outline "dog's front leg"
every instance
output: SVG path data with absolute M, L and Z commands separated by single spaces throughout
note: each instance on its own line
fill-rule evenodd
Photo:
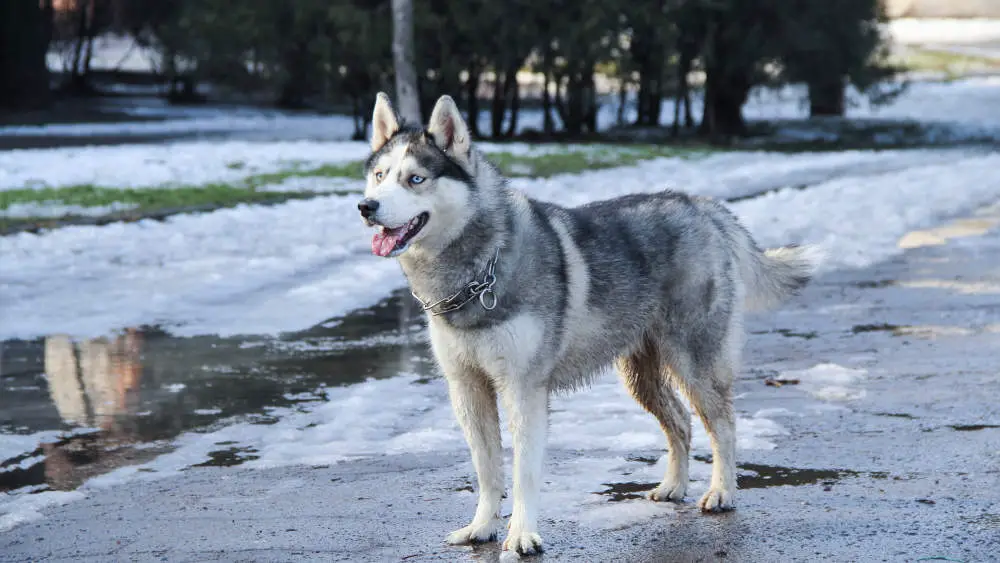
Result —
M 479 498 L 474 518 L 469 525 L 449 534 L 446 541 L 454 545 L 483 542 L 496 540 L 502 527 L 502 521 L 499 514 L 504 485 L 501 442 L 496 393 L 490 381 L 484 374 L 467 370 L 459 372 L 446 373 L 452 406 L 469 445 L 478 481 Z
M 512 550 L 524 555 L 542 552 L 542 542 L 537 526 L 544 453 L 547 434 L 548 412 L 548 393 L 546 388 L 523 383 L 517 383 L 501 391 L 508 414 L 514 450 L 513 508 L 508 533 L 503 545 L 503 550 Z

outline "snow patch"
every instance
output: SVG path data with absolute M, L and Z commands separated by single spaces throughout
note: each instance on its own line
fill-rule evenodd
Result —
M 77 491 L 68 492 L 64 491 L 47 491 L 42 493 L 30 494 L 6 495 L 0 496 L 0 532 L 5 532 L 18 525 L 43 518 L 42 510 L 50 507 L 61 506 L 73 501 L 86 498 L 84 493 Z
M 137 208 L 139 204 L 130 204 L 119 202 L 114 202 L 108 205 L 96 206 L 65 205 L 58 201 L 14 203 L 5 208 L 0 210 L 0 217 L 7 218 L 58 218 L 68 216 L 98 217 Z
M 866 391 L 862 387 L 867 377 L 867 370 L 849 368 L 831 363 L 822 363 L 807 369 L 786 371 L 781 373 L 781 379 L 796 379 L 800 381 L 799 387 L 819 399 L 826 401 L 843 402 L 857 400 L 865 397 Z

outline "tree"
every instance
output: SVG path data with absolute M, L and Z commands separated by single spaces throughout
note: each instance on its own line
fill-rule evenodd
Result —
M 877 0 L 841 0 L 835 3 L 818 0 L 791 0 L 786 16 L 790 19 L 785 24 L 787 44 L 782 57 L 787 81 L 804 82 L 808 87 L 811 116 L 843 115 L 846 109 L 845 88 L 850 83 L 874 99 L 883 93 L 877 86 L 897 72 L 887 61 L 889 54 L 880 24 L 886 20 L 882 3 Z
M 395 74 L 396 93 L 398 110 L 403 120 L 413 123 L 422 123 L 417 75 L 415 61 L 413 0 L 391 0 L 393 25 L 392 40 L 393 63 Z
M 697 19 L 704 22 L 704 45 L 700 54 L 705 73 L 704 105 L 700 133 L 715 137 L 743 136 L 747 129 L 741 110 L 753 86 L 768 82 L 767 66 L 777 59 L 781 44 L 784 19 L 779 17 L 786 0 L 691 0 L 688 7 L 701 13 Z
M 37 0 L 3 0 L 0 4 L 0 108 L 10 108 L 14 109 L 43 107 L 50 102 L 49 74 L 46 61 L 46 55 L 51 34 L 51 18 L 51 2 L 44 5 Z

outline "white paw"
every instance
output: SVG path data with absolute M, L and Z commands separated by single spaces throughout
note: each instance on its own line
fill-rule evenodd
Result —
M 462 545 L 495 541 L 498 537 L 503 525 L 502 520 L 494 518 L 487 522 L 483 523 L 474 522 L 467 526 L 453 532 L 448 535 L 446 539 L 447 543 L 453 545 Z
M 503 544 L 503 550 L 506 552 L 512 552 L 518 555 L 529 555 L 538 554 L 543 551 L 542 540 L 539 534 L 534 532 L 519 531 L 512 528 Z
M 666 501 L 679 502 L 683 500 L 686 494 L 687 486 L 687 482 L 665 482 L 646 494 L 648 499 L 659 502 Z
M 731 510 L 735 507 L 734 502 L 734 491 L 720 488 L 711 487 L 703 496 L 699 502 L 699 505 L 704 512 L 721 512 Z

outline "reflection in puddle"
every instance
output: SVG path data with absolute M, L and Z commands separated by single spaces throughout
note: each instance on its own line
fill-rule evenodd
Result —
M 888 477 L 887 473 L 877 472 L 864 473 L 856 471 L 839 469 L 817 469 L 797 468 L 746 463 L 738 465 L 740 470 L 737 479 L 739 489 L 755 489 L 782 486 L 800 486 L 818 484 L 828 487 L 845 478 L 865 475 L 877 479 L 884 479 Z M 631 481 L 619 483 L 603 483 L 606 489 L 595 494 L 606 495 L 609 502 L 646 498 L 646 493 L 658 486 L 660 482 L 637 482 Z M 708 463 L 706 459 L 699 456 L 696 460 Z
M 79 340 L 57 335 L 37 340 L 0 342 L 0 491 L 36 492 L 49 489 L 72 490 L 85 480 L 123 466 L 144 463 L 172 449 L 172 440 L 183 432 L 208 430 L 237 421 L 253 424 L 272 424 L 278 421 L 268 410 L 326 399 L 326 388 L 411 372 L 428 379 L 435 373 L 423 339 L 418 336 L 421 318 L 408 295 L 398 294 L 379 304 L 301 332 L 269 338 L 174 337 L 154 327 L 130 328 L 115 337 Z M 254 452 L 231 444 L 220 444 L 203 466 L 232 466 L 254 458 Z

